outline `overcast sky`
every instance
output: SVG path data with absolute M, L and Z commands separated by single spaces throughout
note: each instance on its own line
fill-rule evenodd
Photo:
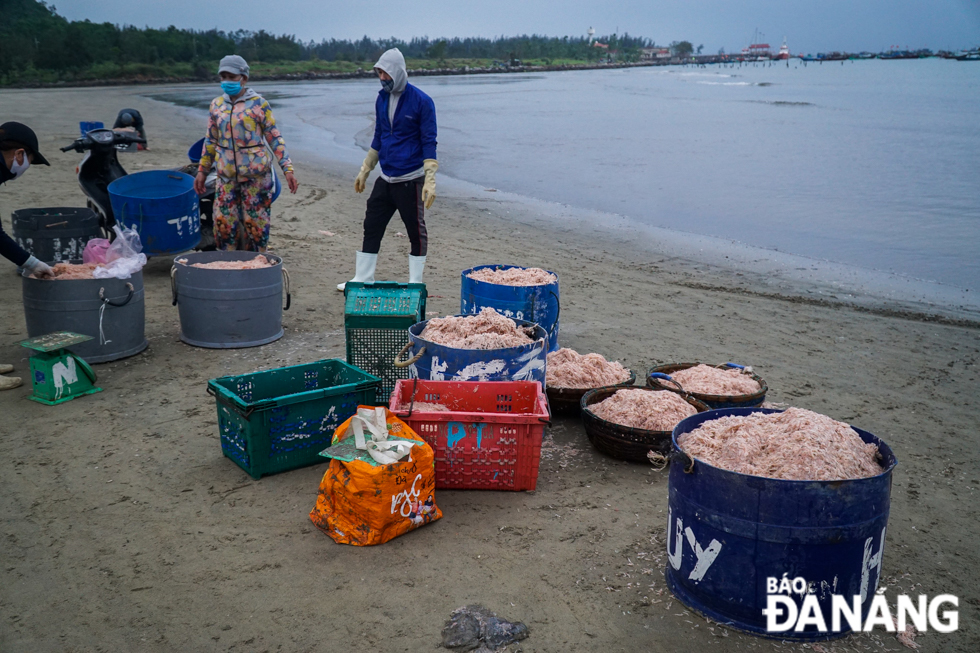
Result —
M 980 0 L 822 0 L 807 3 L 790 0 L 684 0 L 665 2 L 642 0 L 429 0 L 425 2 L 306 0 L 52 0 L 59 13 L 69 19 L 163 28 L 172 25 L 183 28 L 232 30 L 243 29 L 292 34 L 303 40 L 375 38 L 393 36 L 407 40 L 414 36 L 450 37 L 540 34 L 551 36 L 584 35 L 591 25 L 599 35 L 617 31 L 653 38 L 659 45 L 682 39 L 705 47 L 705 52 L 736 51 L 749 44 L 757 28 L 772 46 L 778 46 L 785 37 L 792 52 L 883 50 L 895 46 L 902 48 L 958 49 L 980 45 Z

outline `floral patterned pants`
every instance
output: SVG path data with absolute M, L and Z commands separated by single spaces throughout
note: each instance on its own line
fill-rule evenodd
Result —
M 230 179 L 218 178 L 214 208 L 214 233 L 216 249 L 223 250 L 266 251 L 270 232 L 271 208 L 274 185 L 273 171 L 269 171 L 265 176 L 246 179 Z

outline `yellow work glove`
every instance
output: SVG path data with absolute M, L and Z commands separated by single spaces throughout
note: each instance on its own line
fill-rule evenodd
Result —
M 439 167 L 436 159 L 425 159 L 423 165 L 425 173 L 425 180 L 423 184 L 422 197 L 423 203 L 426 209 L 429 209 L 433 203 L 436 196 L 435 191 L 435 174 Z
M 361 167 L 360 171 L 355 180 L 355 189 L 356 193 L 362 193 L 365 189 L 368 176 L 377 164 L 379 160 L 378 151 L 373 148 L 369 149 Z

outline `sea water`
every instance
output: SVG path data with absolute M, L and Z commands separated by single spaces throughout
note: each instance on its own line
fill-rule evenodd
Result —
M 929 282 L 939 295 L 972 297 L 980 291 L 980 64 L 937 59 L 924 60 L 752 64 L 702 67 L 680 66 L 539 73 L 410 78 L 435 101 L 438 119 L 439 179 L 457 180 L 527 198 L 574 207 L 674 233 L 703 237 L 903 279 Z M 349 166 L 353 176 L 373 133 L 374 102 L 379 86 L 375 79 L 284 84 L 262 83 L 254 87 L 270 96 L 290 147 Z

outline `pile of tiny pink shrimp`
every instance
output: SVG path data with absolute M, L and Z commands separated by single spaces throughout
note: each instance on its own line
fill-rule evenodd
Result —
M 434 343 L 452 348 L 488 350 L 510 348 L 531 344 L 535 341 L 512 320 L 498 313 L 493 308 L 485 307 L 476 315 L 458 317 L 454 316 L 430 319 L 419 337 Z
M 737 368 L 727 368 L 723 369 L 701 364 L 693 367 L 672 372 L 669 375 L 682 386 L 685 392 L 693 392 L 701 394 L 728 396 L 738 396 L 754 394 L 761 390 L 760 384 L 749 375 Z M 662 384 L 668 385 L 669 381 Z
M 96 263 L 87 263 L 76 264 L 65 262 L 59 262 L 52 266 L 53 279 L 58 280 L 70 280 L 93 279 L 93 272 L 100 265 Z M 38 279 L 45 279 L 45 277 L 38 277 L 33 274 L 29 278 Z M 46 279 L 51 279 L 51 276 Z
M 709 420 L 696 429 L 679 437 L 678 444 L 684 452 L 715 467 L 749 475 L 788 480 L 834 481 L 871 477 L 883 472 L 878 460 L 878 448 L 875 444 L 865 443 L 849 425 L 806 409 L 790 408 L 780 413 L 756 413 L 746 416 L 730 416 Z
M 681 420 L 696 413 L 697 409 L 675 393 L 663 390 L 655 391 L 638 389 L 622 389 L 604 400 L 589 406 L 588 410 L 601 419 L 620 425 L 634 428 L 655 431 L 672 431 Z
M 630 371 L 618 362 L 607 361 L 602 355 L 595 353 L 581 355 L 570 348 L 562 348 L 547 355 L 546 386 L 558 388 L 587 389 L 619 384 L 630 378 Z
M 215 261 L 207 263 L 196 263 L 190 264 L 190 267 L 218 270 L 237 270 L 258 269 L 270 267 L 274 265 L 266 256 L 259 254 L 252 259 L 241 261 Z M 188 259 L 178 259 L 178 263 L 188 265 Z
M 399 405 L 397 409 L 399 411 L 428 412 L 448 412 L 449 408 L 443 404 L 428 402 L 421 402 L 417 401 L 413 404 L 409 402 Z
M 553 274 L 540 268 L 523 268 L 516 267 L 504 269 L 482 268 L 470 273 L 468 277 L 475 280 L 499 285 L 518 286 L 526 286 L 547 285 L 557 282 L 557 277 Z

